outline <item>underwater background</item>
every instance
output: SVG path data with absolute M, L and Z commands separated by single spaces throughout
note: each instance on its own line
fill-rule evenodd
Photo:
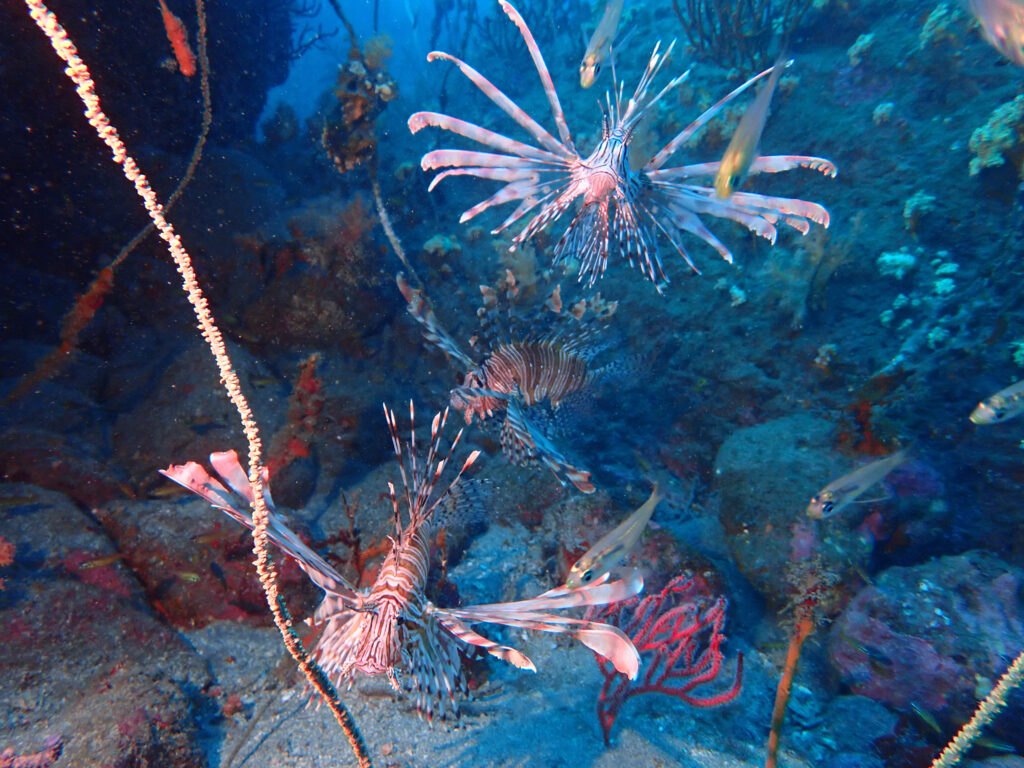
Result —
M 625 2 L 613 58 L 627 100 L 658 42 L 675 45 L 652 87 L 655 93 L 692 65 L 691 75 L 654 104 L 629 137 L 634 171 L 715 102 L 785 53 L 795 60 L 778 81 L 758 151 L 827 157 L 839 169 L 834 179 L 807 168 L 750 177 L 739 190 L 824 205 L 830 226 L 780 227 L 774 243 L 723 217 L 703 220 L 734 257 L 730 265 L 701 235 L 678 238 L 700 275 L 662 238 L 663 279 L 649 280 L 611 245 L 607 271 L 593 286 L 552 257 L 574 209 L 510 252 L 523 220 L 494 235 L 514 206 L 459 217 L 500 188 L 494 179 L 450 177 L 431 190 L 420 157 L 436 148 L 487 149 L 439 130 L 409 132 L 409 115 L 429 109 L 529 142 L 532 138 L 449 61 L 426 61 L 434 49 L 463 59 L 556 136 L 549 101 L 518 29 L 491 0 L 153 3 L 63 1 L 53 7 L 90 68 L 105 111 L 154 187 L 189 252 L 259 426 L 276 505 L 294 532 L 358 588 L 373 585 L 396 530 L 388 484 L 402 482 L 380 403 L 394 408 L 407 435 L 406 402 L 415 400 L 420 427 L 451 403 L 448 432 L 466 427 L 453 462 L 482 451 L 470 473 L 472 502 L 447 518 L 433 547 L 426 597 L 443 608 L 526 600 L 564 583 L 574 562 L 658 489 L 663 498 L 626 562 L 644 574 L 644 593 L 623 611 L 602 607 L 590 616 L 619 625 L 641 650 L 640 679 L 629 684 L 571 636 L 489 625 L 476 629 L 529 655 L 536 673 L 467 650 L 460 718 L 426 718 L 381 675 L 360 674 L 338 690 L 377 766 L 733 766 L 765 763 L 770 729 L 779 734 L 781 763 L 846 768 L 927 767 L 1024 648 L 1024 421 L 972 423 L 978 402 L 1024 378 L 1023 283 L 1015 261 L 1024 240 L 1024 71 L 985 41 L 977 3 L 850 0 Z M 270 618 L 247 531 L 158 472 L 247 444 L 163 243 L 87 121 L 61 63 L 20 2 L 0 3 L 0 250 L 0 766 L 355 766 L 351 746 L 326 707 L 315 707 Z M 439 349 L 395 281 L 398 272 L 475 363 L 516 339 L 565 343 L 590 365 L 570 397 L 524 408 L 540 449 L 521 461 L 499 416 L 466 424 L 460 397 L 471 374 L 450 349 Z M 580 61 L 607 3 L 538 0 L 516 4 L 545 59 L 576 147 L 584 157 L 600 142 L 613 66 L 606 60 L 592 89 L 580 87 Z M 1005 768 L 1024 767 L 1024 695 L 1017 689 L 965 758 Z M 720 161 L 757 89 L 730 102 L 679 150 L 685 164 Z M 832 483 L 903 449 L 907 453 L 833 514 L 809 516 L 808 501 Z M 281 591 L 302 635 L 322 595 L 291 559 L 278 556 Z M 642 608 L 680 621 L 652 638 L 634 620 Z M 787 659 L 798 659 L 781 720 L 772 716 Z M 585 468 L 593 493 L 575 484 L 565 467 Z

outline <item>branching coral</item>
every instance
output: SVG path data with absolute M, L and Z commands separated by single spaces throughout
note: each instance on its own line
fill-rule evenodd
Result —
M 739 695 L 742 685 L 742 654 L 738 658 L 735 680 L 728 689 L 716 693 L 696 694 L 695 690 L 715 681 L 722 668 L 726 602 L 724 598 L 709 601 L 702 597 L 702 586 L 696 577 L 685 574 L 673 578 L 659 594 L 638 598 L 588 611 L 587 618 L 618 626 L 629 636 L 641 655 L 642 665 L 640 677 L 635 682 L 618 673 L 601 657 L 596 658 L 605 680 L 596 707 L 606 746 L 609 742 L 611 729 L 622 707 L 629 698 L 646 693 L 660 693 L 678 698 L 693 706 L 714 707 L 730 702 Z
M 692 46 L 725 67 L 736 67 L 753 70 L 770 64 L 769 44 L 780 33 L 785 41 L 794 32 L 812 5 L 812 0 L 684 0 L 685 13 L 678 0 L 673 0 L 673 6 Z

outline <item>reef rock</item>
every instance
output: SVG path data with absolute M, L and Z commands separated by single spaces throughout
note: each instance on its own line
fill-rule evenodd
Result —
M 95 514 L 116 542 L 125 562 L 137 576 L 150 600 L 171 623 L 180 628 L 200 628 L 214 620 L 240 620 L 258 624 L 270 624 L 269 610 L 253 564 L 252 541 L 249 531 L 203 501 L 190 498 L 181 502 L 153 501 L 108 504 L 95 510 Z M 279 583 L 293 615 L 304 616 L 312 612 L 320 594 L 291 558 L 278 558 Z M 299 529 L 290 517 L 289 524 Z
M 914 567 L 894 567 L 884 571 L 873 585 L 861 589 L 834 624 L 829 641 L 829 656 L 843 683 L 854 691 L 908 714 L 915 707 L 930 713 L 953 731 L 971 715 L 979 698 L 985 696 L 1024 644 L 1024 571 L 1009 565 L 991 553 L 972 551 L 963 555 L 943 557 Z M 993 732 L 1024 748 L 1024 735 L 1018 727 L 1023 715 L 1018 705 L 996 718 Z
M 768 599 L 777 603 L 784 602 L 790 590 L 786 569 L 793 559 L 794 538 L 801 538 L 800 546 L 807 547 L 805 525 L 810 522 L 805 513 L 809 499 L 830 481 L 850 470 L 849 462 L 833 452 L 833 423 L 807 415 L 796 415 L 737 430 L 722 443 L 715 461 L 715 488 L 720 495 L 720 518 L 738 568 L 757 590 Z M 837 517 L 824 522 L 813 543 L 828 569 L 848 571 L 865 563 L 870 550 L 867 540 Z
M 7 484 L 0 486 L 5 513 L 0 519 L 0 535 L 14 545 L 14 563 L 4 570 L 5 588 L 0 594 L 0 622 L 4 629 L 3 652 L 0 656 L 0 729 L 5 734 L 3 746 L 19 754 L 35 753 L 48 737 L 63 737 L 64 753 L 59 764 L 101 767 L 159 765 L 187 768 L 204 765 L 194 713 L 205 699 L 197 694 L 212 682 L 199 656 L 146 606 L 140 588 L 100 528 L 63 495 L 29 485 Z

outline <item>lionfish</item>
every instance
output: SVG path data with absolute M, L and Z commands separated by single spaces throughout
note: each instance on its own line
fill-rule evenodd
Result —
M 632 97 L 624 104 L 621 82 L 615 90 L 614 104 L 608 95 L 600 142 L 586 159 L 577 152 L 545 61 L 526 23 L 509 1 L 499 0 L 503 10 L 520 31 L 542 83 L 557 128 L 558 139 L 471 66 L 451 54 L 434 50 L 427 59 L 450 61 L 495 104 L 529 134 L 539 146 L 518 141 L 481 126 L 445 114 L 422 111 L 409 116 L 408 125 L 413 134 L 427 126 L 447 130 L 497 152 L 438 149 L 424 155 L 420 164 L 425 171 L 446 168 L 431 180 L 430 190 L 448 176 L 468 175 L 505 183 L 496 193 L 462 213 L 462 223 L 493 207 L 519 199 L 519 206 L 493 231 L 498 233 L 540 208 L 512 239 L 511 251 L 556 221 L 580 198 L 582 205 L 554 247 L 554 264 L 579 261 L 579 280 L 592 285 L 606 270 L 610 239 L 613 235 L 621 253 L 661 290 L 659 280 L 667 282 L 657 244 L 660 232 L 696 273 L 700 272 L 680 242 L 683 233 L 695 234 L 731 263 L 732 253 L 702 222 L 702 215 L 730 219 L 774 243 L 779 221 L 806 235 L 812 222 L 828 227 L 830 215 L 821 205 L 801 200 L 738 191 L 720 200 L 711 184 L 698 182 L 715 178 L 721 162 L 709 162 L 664 168 L 668 159 L 731 101 L 772 71 L 772 67 L 746 81 L 700 115 L 635 172 L 631 169 L 628 155 L 633 133 L 642 119 L 668 92 L 688 78 L 689 69 L 651 96 L 651 84 L 674 47 L 674 43 L 662 54 L 657 43 Z M 747 174 L 776 173 L 804 166 L 834 177 L 837 167 L 828 159 L 796 155 L 756 156 Z
M 470 625 L 481 622 L 570 635 L 613 663 L 617 670 L 635 679 L 640 657 L 629 639 L 619 629 L 602 623 L 555 615 L 548 611 L 616 602 L 641 592 L 643 579 L 635 572 L 618 581 L 603 580 L 580 588 L 560 587 L 523 601 L 447 609 L 436 606 L 426 596 L 432 530 L 438 525 L 437 512 L 451 499 L 463 475 L 479 456 L 479 450 L 471 453 L 446 489 L 437 493 L 437 485 L 461 438 L 460 430 L 446 456 L 440 458 L 439 443 L 449 411 L 434 416 L 425 462 L 418 460 L 413 427 L 404 452 L 393 412 L 385 406 L 385 413 L 402 480 L 402 490 L 389 483 L 395 530 L 391 547 L 371 588 L 357 589 L 286 526 L 274 508 L 267 483 L 263 486 L 270 517 L 268 534 L 272 542 L 294 561 L 325 594 L 309 624 L 324 627 L 313 652 L 329 677 L 352 684 L 356 670 L 367 675 L 385 674 L 395 691 L 416 691 L 418 709 L 431 719 L 436 710 L 443 718 L 447 701 L 455 718 L 460 714 L 456 694 L 466 695 L 467 685 L 461 662 L 461 643 L 467 643 L 523 669 L 537 671 L 529 658 L 516 649 L 495 643 L 475 631 Z M 210 455 L 210 462 L 223 484 L 195 462 L 171 466 L 161 473 L 198 495 L 246 527 L 254 527 L 244 502 L 252 502 L 252 491 L 234 450 Z M 408 513 L 404 518 L 399 509 L 403 504 Z
M 583 493 L 594 493 L 591 473 L 572 462 L 540 427 L 528 409 L 544 404 L 556 410 L 565 399 L 586 389 L 601 374 L 591 366 L 591 359 L 601 348 L 594 344 L 588 327 L 573 333 L 556 333 L 545 337 L 529 332 L 523 338 L 485 344 L 482 360 L 476 361 L 460 347 L 441 325 L 422 290 L 412 288 L 401 274 L 396 277 L 399 288 L 408 304 L 408 311 L 424 328 L 425 337 L 458 363 L 463 373 L 461 384 L 451 391 L 450 405 L 463 413 L 468 425 L 478 416 L 482 422 L 504 411 L 500 434 L 503 452 L 513 464 L 522 465 L 545 464 L 563 484 L 566 479 Z M 484 304 L 479 313 L 485 321 L 495 308 L 498 296 L 492 288 L 483 285 Z

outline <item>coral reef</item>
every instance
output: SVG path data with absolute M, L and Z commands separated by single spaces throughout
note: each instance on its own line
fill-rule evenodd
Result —
M 992 112 L 985 124 L 975 129 L 970 135 L 969 148 L 974 156 L 969 163 L 970 175 L 977 175 L 984 169 L 1004 165 L 1008 160 L 1008 156 L 1015 157 L 1014 151 L 1019 147 L 1024 129 L 1024 95 L 1019 95 L 1011 101 L 1003 104 Z
M 1022 572 L 988 553 L 973 551 L 963 555 L 943 557 L 918 566 L 888 569 L 855 596 L 830 631 L 829 656 L 844 683 L 857 693 L 882 702 L 898 711 L 909 713 L 916 705 L 947 725 L 962 723 L 970 716 L 979 697 L 986 695 L 996 679 L 1024 644 L 1024 603 L 1021 598 Z M 1012 726 L 1012 716 L 995 725 L 995 732 L 1022 749 L 1021 732 Z M 904 596 L 912 588 L 917 599 L 907 603 Z
M 846 768 L 926 766 L 986 696 L 1005 699 L 1007 710 L 966 734 L 987 766 L 1016 767 L 1021 751 L 1019 686 L 1024 539 L 1020 522 L 1020 421 L 980 428 L 966 419 L 976 402 L 1014 382 L 1024 364 L 1019 254 L 1023 221 L 1020 71 L 982 39 L 1000 3 L 898 5 L 879 0 L 675 4 L 698 44 L 675 46 L 665 72 L 697 67 L 632 129 L 629 166 L 635 172 L 686 126 L 682 114 L 710 109 L 756 60 L 768 65 L 783 44 L 797 60 L 778 91 L 763 146 L 803 145 L 844 168 L 827 199 L 833 228 L 795 236 L 781 225 L 773 249 L 757 238 L 729 237 L 736 264 L 702 259 L 703 280 L 679 272 L 663 297 L 610 273 L 600 296 L 586 297 L 550 256 L 560 233 L 543 231 L 521 245 L 489 234 L 505 217 L 452 230 L 459 215 L 518 169 L 443 186 L 430 196 L 414 158 L 434 147 L 409 138 L 400 121 L 417 108 L 473 116 L 489 129 L 510 112 L 459 78 L 421 66 L 428 49 L 449 49 L 501 77 L 506 94 L 543 124 L 552 105 L 513 23 L 467 0 L 359 13 L 340 47 L 331 35 L 342 6 L 248 1 L 210 10 L 213 137 L 186 196 L 171 211 L 182 237 L 163 231 L 173 250 L 188 242 L 208 304 L 222 319 L 233 370 L 264 430 L 255 450 L 252 416 L 240 428 L 208 361 L 156 237 L 141 243 L 111 283 L 105 267 L 144 220 L 100 145 L 81 135 L 81 108 L 21 6 L 0 8 L 7 107 L 0 152 L 6 209 L 0 228 L 6 275 L 0 298 L 0 623 L 6 631 L 0 678 L 0 761 L 51 761 L 53 739 L 64 738 L 59 765 L 306 765 L 353 748 L 362 765 L 557 765 L 685 765 L 759 762 L 770 732 L 769 761 Z M 481 400 L 496 394 L 466 381 L 504 329 L 544 343 L 561 323 L 587 330 L 602 377 L 573 395 L 527 406 L 535 444 L 579 453 L 592 495 L 499 459 L 508 434 L 468 424 L 459 444 L 481 459 L 426 547 L 424 594 L 440 611 L 518 601 L 558 589 L 573 563 L 659 484 L 667 495 L 625 564 L 643 570 L 646 593 L 620 609 L 650 618 L 630 629 L 646 667 L 632 684 L 556 634 L 528 641 L 519 627 L 487 633 L 495 649 L 521 648 L 538 667 L 536 676 L 466 653 L 464 728 L 426 728 L 378 675 L 360 679 L 338 698 L 309 665 L 304 628 L 281 611 L 307 615 L 318 595 L 289 557 L 271 577 L 265 552 L 254 570 L 251 538 L 203 502 L 179 500 L 154 469 L 248 443 L 257 490 L 264 452 L 282 517 L 301 543 L 363 591 L 376 584 L 397 534 L 387 482 L 402 486 L 379 415 L 381 399 L 441 407 L 456 391 Z M 70 34 L 99 71 L 97 91 L 150 177 L 124 167 L 142 190 L 174 188 L 200 124 L 200 87 L 173 63 L 160 10 L 68 3 Z M 627 109 L 575 88 L 579 54 L 601 5 L 517 2 L 535 33 L 566 111 L 586 127 L 569 140 L 581 158 L 602 141 L 602 113 Z M 808 521 L 807 498 L 870 459 L 910 444 L 916 457 L 834 517 Z M 415 293 L 425 286 L 472 366 L 458 366 L 455 383 L 404 313 L 391 244 Z M 669 2 L 625 6 L 631 37 L 616 40 L 616 78 L 635 84 L 673 12 Z M 294 38 L 327 60 L 301 87 L 328 91 L 317 105 L 287 85 L 257 140 L 252 131 L 269 84 L 283 78 Z M 716 163 L 747 108 L 738 99 L 681 144 Z M 267 617 L 266 583 L 282 637 L 342 721 L 312 707 Z M 766 198 L 813 197 L 814 183 L 791 173 L 756 178 Z M 68 365 L 13 397 L 20 377 L 55 348 Z M 167 0 L 177 40 L 199 41 L 187 2 Z M 706 712 L 674 694 L 720 665 L 717 679 L 684 695 L 735 702 Z M 530 204 L 553 192 L 558 174 L 542 164 Z M 59 326 L 76 295 L 85 297 L 71 319 L 74 341 Z M 667 675 L 665 697 L 638 696 Z M 672 658 L 697 678 L 671 678 Z M 731 657 L 744 655 L 742 695 Z M 451 146 L 467 153 L 465 132 Z

